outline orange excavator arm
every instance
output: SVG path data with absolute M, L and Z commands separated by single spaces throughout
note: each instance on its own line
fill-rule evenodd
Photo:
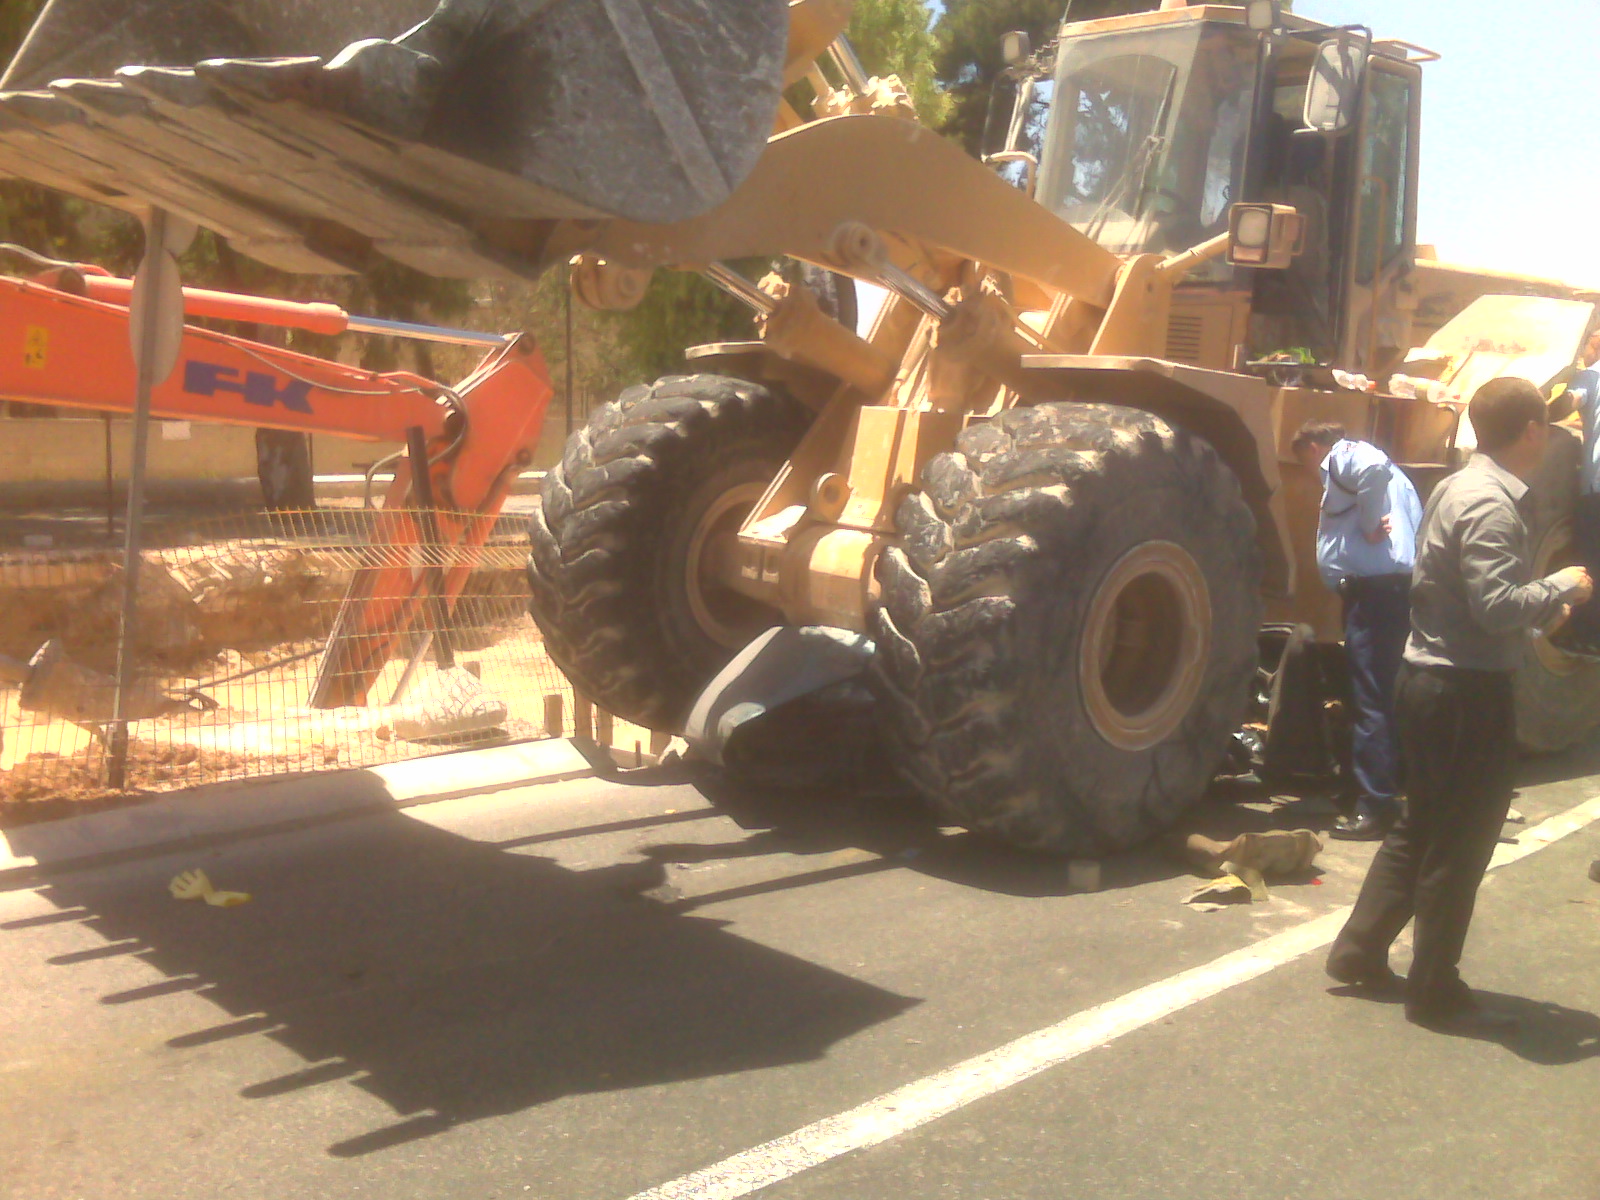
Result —
M 187 325 L 176 370 L 153 391 L 152 416 L 302 431 L 401 444 L 419 427 L 426 438 L 433 496 L 439 498 L 438 543 L 426 552 L 444 558 L 444 600 L 451 603 L 465 584 L 470 553 L 485 542 L 516 475 L 531 463 L 552 391 L 544 359 L 531 335 L 503 339 L 468 378 L 451 388 L 408 372 L 378 373 Z M 129 336 L 128 284 L 80 268 L 59 280 L 91 295 L 77 295 L 42 282 L 0 277 L 0 399 L 125 414 L 134 408 L 135 371 Z M 417 570 L 407 547 L 425 544 L 416 516 L 409 461 L 400 461 L 373 536 L 372 565 L 356 573 L 328 647 L 311 702 L 320 708 L 365 703 L 370 686 L 422 611 L 428 574 Z M 351 321 L 339 308 L 186 289 L 186 312 L 326 332 Z

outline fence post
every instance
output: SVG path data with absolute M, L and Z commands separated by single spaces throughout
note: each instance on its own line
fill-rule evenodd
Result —
M 130 303 L 129 326 L 136 372 L 132 449 L 126 519 L 122 602 L 117 647 L 115 689 L 107 770 L 108 786 L 115 791 L 126 789 L 130 703 L 137 671 L 138 585 L 143 549 L 142 543 L 149 428 L 153 390 L 175 370 L 181 349 L 184 324 L 183 298 L 176 255 L 186 249 L 196 232 L 196 227 L 171 217 L 161 208 L 152 209 L 145 227 L 145 250 Z

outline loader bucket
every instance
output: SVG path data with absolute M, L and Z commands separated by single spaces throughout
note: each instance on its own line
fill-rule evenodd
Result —
M 487 223 L 614 217 L 669 223 L 702 214 L 724 201 L 759 159 L 777 113 L 788 32 L 788 0 L 289 0 L 51 0 L 0 81 L 0 174 L 26 178 L 131 209 L 159 205 L 217 230 L 243 251 L 293 270 L 357 269 L 372 250 L 446 276 L 494 273 L 497 264 L 481 233 Z M 497 226 L 495 244 L 519 243 Z

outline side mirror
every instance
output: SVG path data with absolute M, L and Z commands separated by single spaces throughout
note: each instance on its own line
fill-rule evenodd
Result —
M 1227 260 L 1231 265 L 1270 269 L 1284 269 L 1304 250 L 1305 220 L 1294 207 L 1269 203 L 1237 203 L 1230 210 Z
M 1338 134 L 1350 127 L 1357 113 L 1370 46 L 1367 41 L 1345 34 L 1323 43 L 1319 48 L 1312 66 L 1302 121 L 1310 130 L 1324 134 Z

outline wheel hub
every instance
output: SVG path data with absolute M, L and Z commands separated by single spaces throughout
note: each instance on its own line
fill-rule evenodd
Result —
M 1209 589 L 1197 561 L 1182 547 L 1172 542 L 1154 541 L 1135 546 L 1111 568 L 1092 599 L 1079 654 L 1080 689 L 1090 721 L 1103 739 L 1122 750 L 1139 751 L 1160 743 L 1178 729 L 1197 697 L 1209 659 L 1212 619 Z
M 702 631 L 716 643 L 730 649 L 741 649 L 754 637 L 778 621 L 771 609 L 733 590 L 721 581 L 721 565 L 729 557 L 732 543 L 746 516 L 765 492 L 765 483 L 745 482 L 729 488 L 710 500 L 696 524 L 684 565 L 684 585 L 690 611 Z

